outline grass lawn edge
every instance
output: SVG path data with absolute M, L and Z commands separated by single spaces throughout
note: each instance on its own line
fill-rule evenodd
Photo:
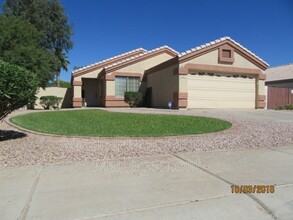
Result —
M 48 136 L 64 137 L 81 138 L 79 137 L 88 138 L 151 138 L 176 137 L 202 135 L 221 132 L 226 131 L 232 128 L 233 126 L 232 122 L 225 120 L 212 117 L 200 116 L 189 116 L 183 115 L 163 114 L 138 113 L 126 112 L 128 113 L 122 112 L 112 112 L 105 110 L 94 110 L 82 109 L 84 110 L 54 111 L 46 111 L 30 112 L 19 115 L 12 116 L 5 120 L 8 124 L 17 128 L 17 129 L 25 131 L 30 133 Z M 184 133 L 176 134 L 172 133 L 154 134 L 156 135 L 148 134 L 143 135 L 137 134 L 127 135 L 123 134 L 123 135 L 116 134 L 112 135 L 112 134 L 108 135 L 76 134 L 61 133 L 55 132 L 46 131 L 38 129 L 32 129 L 18 122 L 16 119 L 25 116 L 47 113 L 52 113 L 54 114 L 58 112 L 77 112 L 77 111 L 81 112 L 90 111 L 100 111 L 105 112 L 111 114 L 118 114 L 140 116 L 145 115 L 143 116 L 159 117 L 182 118 L 193 118 L 208 120 L 213 120 L 222 123 L 226 124 L 225 128 L 217 130 L 212 130 L 203 132 L 195 133 Z

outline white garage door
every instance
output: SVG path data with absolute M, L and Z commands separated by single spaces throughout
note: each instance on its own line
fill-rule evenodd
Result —
M 256 87 L 255 82 L 256 82 L 255 78 L 249 77 L 248 76 L 235 74 L 235 75 L 228 74 L 198 73 L 193 74 L 189 74 L 187 84 L 188 82 L 188 108 L 234 108 L 255 109 L 255 89 Z

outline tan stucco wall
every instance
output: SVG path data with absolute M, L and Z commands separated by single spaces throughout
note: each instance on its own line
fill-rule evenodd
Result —
M 258 89 L 259 95 L 266 95 L 265 86 L 265 80 L 259 80 L 258 83 Z
M 117 70 L 114 71 L 123 73 L 124 72 L 137 73 L 141 73 L 143 77 L 145 70 L 146 70 L 159 64 L 172 58 L 172 56 L 168 54 L 164 53 L 139 62 Z M 109 96 L 115 96 L 115 81 L 107 81 L 107 91 L 106 95 Z M 140 85 L 140 90 L 144 96 L 146 85 L 142 82 Z M 111 75 L 111 74 L 112 73 L 108 74 Z
M 169 101 L 173 101 L 173 94 L 174 92 L 178 92 L 179 88 L 179 85 L 178 74 L 174 74 L 174 69 L 176 69 L 178 65 L 174 65 L 158 71 L 148 75 L 147 78 L 147 87 L 152 87 L 152 107 L 158 107 L 167 108 L 167 105 Z
M 126 67 L 122 68 L 117 71 L 122 72 L 129 72 L 140 73 L 144 73 L 144 71 L 165 61 L 171 59 L 172 57 L 171 55 L 164 53 L 156 56 L 142 61 Z
M 71 106 L 72 100 L 72 98 L 71 89 L 55 87 L 48 87 L 44 89 L 40 88 L 37 94 L 36 95 L 38 99 L 36 101 L 36 105 L 33 107 L 36 109 L 43 109 L 43 108 L 40 103 L 40 97 L 45 96 L 54 96 L 61 97 L 62 99 L 62 100 L 59 107 L 66 108 L 73 107 Z
M 97 78 L 99 74 L 102 70 L 102 68 L 98 68 L 100 69 L 97 69 L 93 71 L 80 76 L 74 78 L 75 81 L 81 81 L 83 77 L 84 78 Z
M 74 97 L 77 98 L 81 98 L 82 96 L 82 86 L 74 86 L 73 89 L 74 87 L 73 91 Z
M 115 81 L 106 81 L 106 96 L 115 96 Z
M 179 91 L 180 93 L 184 93 L 188 92 L 187 86 L 188 84 L 187 76 L 185 75 L 179 75 Z
M 217 49 L 213 51 L 196 58 L 189 60 L 180 64 L 180 67 L 183 67 L 186 63 L 199 64 L 209 65 L 228 66 L 244 68 L 248 68 L 259 69 L 258 67 L 240 55 L 236 52 L 234 52 L 234 63 L 230 65 L 223 64 L 219 64 L 218 61 L 218 49 Z

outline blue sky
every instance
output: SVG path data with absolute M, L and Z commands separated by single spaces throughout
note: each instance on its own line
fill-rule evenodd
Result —
M 69 54 L 70 64 L 68 72 L 62 72 L 61 79 L 69 81 L 73 66 L 83 66 L 141 47 L 149 50 L 163 45 L 167 45 L 180 52 L 225 36 L 229 36 L 250 50 L 270 64 L 270 66 L 274 66 L 293 62 L 293 0 L 182 0 L 85 0 L 81 1 L 61 0 L 70 19 L 74 26 L 75 35 L 73 37 L 74 47 Z

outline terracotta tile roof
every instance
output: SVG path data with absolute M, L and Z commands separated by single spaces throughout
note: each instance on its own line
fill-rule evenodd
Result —
M 293 79 L 293 63 L 289 64 L 283 65 L 282 66 L 278 66 L 270 68 L 269 69 L 265 71 L 266 77 L 267 75 L 266 81 L 275 81 L 282 80 Z
M 146 55 L 163 49 L 167 49 L 178 55 L 180 53 L 176 51 L 170 47 L 165 45 L 166 46 L 162 46 L 149 51 L 147 51 L 143 53 L 133 56 L 123 60 L 119 61 L 115 63 L 113 63 L 105 67 L 105 69 L 107 69 L 118 65 L 121 64 L 125 63 L 132 60 L 136 59 L 140 57 L 142 57 Z
M 268 66 L 270 65 L 267 63 L 259 57 L 243 46 L 234 40 L 229 37 L 223 37 L 216 40 L 210 42 L 188 50 L 179 54 L 179 57 L 181 57 L 195 51 L 198 51 L 202 49 L 215 44 L 223 41 L 228 40 L 232 42 L 243 49 L 244 50 L 249 53 L 256 58 L 267 65 Z
M 143 53 L 148 52 L 146 50 L 142 48 L 140 48 L 133 50 L 116 56 L 114 56 L 112 57 L 98 62 L 90 65 L 88 65 L 84 67 L 77 69 L 71 72 L 74 73 L 75 73 L 79 71 L 87 69 L 91 67 L 99 65 L 103 63 L 105 63 L 114 59 L 125 56 L 126 55 L 139 51 L 143 51 L 140 53 Z

